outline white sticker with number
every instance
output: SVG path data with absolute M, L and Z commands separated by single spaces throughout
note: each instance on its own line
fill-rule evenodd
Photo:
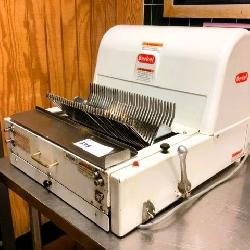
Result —
M 86 151 L 98 157 L 101 157 L 110 153 L 114 148 L 106 146 L 105 146 L 90 139 L 84 139 L 84 140 L 74 143 L 72 143 L 78 147 L 79 147 L 85 151 Z

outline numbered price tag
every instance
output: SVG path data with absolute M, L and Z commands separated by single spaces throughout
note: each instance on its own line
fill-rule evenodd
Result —
M 103 145 L 94 141 L 90 139 L 84 139 L 84 140 L 74 143 L 73 144 L 78 147 L 82 149 L 87 152 L 92 153 L 90 154 L 94 155 L 98 157 L 101 157 L 106 155 L 110 153 L 114 148 Z

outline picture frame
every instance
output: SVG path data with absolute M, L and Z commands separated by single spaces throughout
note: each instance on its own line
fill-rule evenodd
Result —
M 205 0 L 207 1 L 199 0 L 164 0 L 164 17 L 183 17 L 206 18 L 250 18 L 250 0 L 229 0 L 225 1 L 215 0 Z M 207 4 L 202 4 L 205 2 Z

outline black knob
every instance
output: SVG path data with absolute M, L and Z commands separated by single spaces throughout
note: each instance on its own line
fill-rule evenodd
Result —
M 97 190 L 95 190 L 95 200 L 100 203 L 101 203 L 101 202 L 104 198 L 104 194 L 101 192 Z
M 99 179 L 94 180 L 94 184 L 97 186 L 98 185 L 103 186 L 104 185 L 104 181 L 102 177 L 97 178 Z
M 167 143 L 162 143 L 160 146 L 160 148 L 163 150 L 161 152 L 165 154 L 169 153 L 168 152 L 169 147 L 170 149 L 170 145 Z
M 44 180 L 43 183 L 44 188 L 48 190 L 52 184 L 53 183 L 49 180 Z

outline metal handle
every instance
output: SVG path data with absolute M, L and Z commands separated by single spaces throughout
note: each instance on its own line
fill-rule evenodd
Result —
M 12 124 L 11 126 L 4 129 L 4 132 L 10 132 L 8 131 L 13 132 L 14 132 L 14 126 Z
M 56 160 L 54 163 L 49 164 L 45 162 L 40 159 L 41 153 L 40 151 L 37 152 L 32 154 L 31 157 L 32 159 L 41 165 L 47 168 L 50 168 L 58 165 L 59 164 Z
M 181 179 L 179 183 L 178 182 L 178 187 L 180 194 L 181 192 L 182 197 L 186 198 L 190 196 L 191 186 L 191 184 L 189 180 L 188 179 L 186 169 L 186 156 L 188 151 L 186 147 L 182 145 L 178 147 L 178 153 L 180 161 L 181 175 Z

